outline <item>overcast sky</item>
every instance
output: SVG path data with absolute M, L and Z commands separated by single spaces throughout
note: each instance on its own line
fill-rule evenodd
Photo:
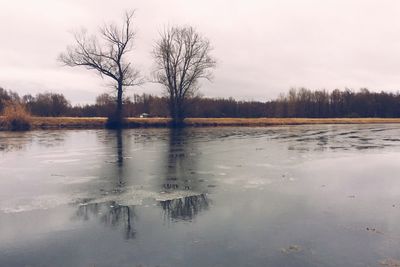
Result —
M 357 88 L 365 87 L 375 90 L 397 91 L 400 87 L 400 1 L 396 0 L 259 0 L 236 1 L 230 0 L 158 0 L 127 1 L 93 0 L 12 0 L 0 0 L 0 86 L 14 90 L 22 94 L 49 91 L 64 93 L 73 103 L 93 103 L 97 94 L 110 91 L 107 80 L 103 80 L 93 72 L 84 69 L 64 67 L 56 60 L 59 53 L 64 51 L 67 45 L 73 43 L 71 31 L 84 27 L 94 33 L 102 23 L 111 22 L 120 23 L 125 10 L 136 9 L 134 24 L 137 32 L 136 47 L 128 57 L 148 77 L 152 67 L 151 49 L 164 25 L 192 25 L 210 40 L 214 48 L 213 53 L 218 62 L 213 83 L 203 82 L 201 90 L 204 96 L 219 97 L 234 97 L 240 99 L 268 100 L 293 87 L 307 87 L 312 89 Z M 131 88 L 130 92 L 145 92 L 159 94 L 162 88 L 153 84 L 146 84 L 139 88 Z

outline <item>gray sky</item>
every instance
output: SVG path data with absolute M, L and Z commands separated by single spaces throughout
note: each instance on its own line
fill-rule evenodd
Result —
M 397 91 L 400 87 L 400 0 L 249 0 L 245 1 L 223 0 L 142 0 L 113 1 L 107 0 L 12 0 L 0 0 L 0 86 L 14 90 L 22 94 L 47 91 L 62 92 L 74 103 L 91 103 L 98 94 L 109 91 L 107 80 L 103 80 L 92 71 L 79 68 L 62 67 L 56 60 L 59 53 L 64 51 L 67 45 L 74 42 L 70 31 L 85 27 L 93 33 L 103 22 L 120 22 L 124 11 L 128 9 L 136 9 L 135 24 L 137 35 L 134 51 L 129 55 L 131 61 L 148 77 L 152 67 L 151 49 L 161 30 L 166 25 L 192 25 L 209 39 L 214 47 L 213 54 L 218 62 L 213 83 L 204 82 L 201 91 L 204 95 L 214 97 L 234 97 L 240 99 L 266 100 L 277 97 L 280 92 L 285 92 L 292 87 L 307 87 L 313 89 L 355 88 L 365 87 L 375 90 Z M 139 88 L 131 88 L 130 92 L 160 93 L 162 88 L 153 84 L 146 84 Z

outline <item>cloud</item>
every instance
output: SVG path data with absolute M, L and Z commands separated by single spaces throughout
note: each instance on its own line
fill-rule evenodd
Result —
M 186 0 L 156 1 L 119 1 L 117 6 L 113 1 L 93 1 L 64 0 L 10 1 L 0 0 L 0 31 L 2 35 L 0 42 L 0 85 L 21 92 L 50 90 L 64 93 L 76 103 L 93 102 L 96 95 L 107 90 L 106 82 L 87 70 L 62 67 L 56 61 L 57 55 L 72 42 L 71 30 L 84 26 L 94 32 L 100 24 L 111 21 L 119 22 L 125 9 L 136 9 L 135 26 L 138 32 L 135 49 L 129 58 L 147 75 L 151 72 L 152 65 L 151 50 L 160 30 L 166 25 L 185 24 L 194 26 L 212 42 L 218 63 L 213 83 L 203 82 L 202 91 L 204 95 L 226 97 L 231 96 L 244 99 L 266 99 L 273 98 L 292 87 L 304 86 L 313 89 L 324 88 L 329 89 L 349 87 L 356 88 L 365 87 L 378 90 L 396 90 L 400 83 L 400 76 L 396 74 L 400 68 L 400 19 L 397 13 L 400 8 L 400 2 L 395 0 L 328 0 L 324 1 L 308 0 L 231 1 L 221 0 L 190 1 Z M 147 84 L 140 88 L 132 88 L 138 92 L 160 93 L 161 88 L 152 84 Z

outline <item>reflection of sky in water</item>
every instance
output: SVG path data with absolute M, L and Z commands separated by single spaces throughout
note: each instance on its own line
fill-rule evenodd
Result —
M 0 266 L 139 266 L 266 266 L 376 266 L 391 259 L 400 259 L 400 225 L 400 179 L 398 181 L 400 148 L 400 125 L 333 125 L 256 128 L 197 128 L 174 131 L 166 129 L 141 129 L 118 132 L 102 130 L 53 131 L 35 131 L 24 133 L 0 132 Z

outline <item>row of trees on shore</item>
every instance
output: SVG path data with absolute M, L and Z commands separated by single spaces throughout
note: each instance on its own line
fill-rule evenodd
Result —
M 299 89 L 292 89 L 287 93 L 282 95 L 277 99 L 263 102 L 259 101 L 239 101 L 232 98 L 209 98 L 193 97 L 187 101 L 186 112 L 188 117 L 221 117 L 244 118 L 273 117 L 297 117 L 320 118 L 345 117 L 380 117 L 384 118 L 395 117 L 400 117 L 400 94 L 388 92 L 372 92 L 367 89 L 361 89 L 357 91 L 348 89 L 342 90 L 337 89 L 330 92 L 326 90 L 311 90 L 303 88 Z M 71 105 L 63 94 L 53 93 L 40 93 L 34 96 L 30 95 L 20 96 L 14 92 L 6 90 L 0 87 L 0 114 L 6 103 L 11 102 L 22 104 L 34 116 L 61 116 L 84 117 L 106 117 L 114 111 L 116 107 L 115 95 L 103 94 L 99 95 L 94 104 L 78 105 Z M 168 98 L 146 94 L 139 95 L 137 94 L 132 97 L 123 98 L 123 116 L 130 117 L 137 117 L 144 113 L 157 117 L 170 117 L 169 103 Z

